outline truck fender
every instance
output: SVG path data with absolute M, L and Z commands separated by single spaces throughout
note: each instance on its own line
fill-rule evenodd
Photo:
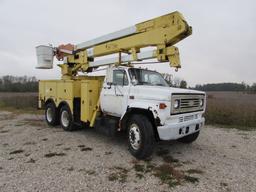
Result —
M 155 119 L 158 118 L 159 118 L 158 109 L 156 105 L 155 104 L 151 104 L 147 102 L 148 103 L 138 102 L 134 102 L 132 103 L 128 106 L 126 111 L 124 113 L 121 118 L 122 120 L 122 118 L 125 114 L 127 111 L 127 110 L 135 108 L 142 109 L 146 110 L 151 111 L 152 114 Z
M 120 122 L 122 122 L 126 121 L 126 119 L 130 114 L 132 112 L 144 113 L 149 116 L 153 121 L 155 125 L 155 122 L 157 122 L 157 125 L 160 124 L 160 120 L 157 109 L 156 105 L 148 103 L 140 102 L 134 102 L 127 106 L 127 108 L 126 111 L 124 111 L 120 119 Z M 122 124 L 121 127 L 123 127 Z
M 155 138 L 157 140 L 159 140 L 159 135 L 157 130 L 157 126 L 161 125 L 160 124 L 160 118 L 157 116 L 152 115 L 154 114 L 149 108 L 127 107 L 127 109 L 123 115 L 122 115 L 120 119 L 119 126 L 120 130 L 126 130 L 127 127 L 126 127 L 128 120 L 131 116 L 131 115 L 136 114 L 142 114 L 146 116 L 151 122 L 153 126 Z

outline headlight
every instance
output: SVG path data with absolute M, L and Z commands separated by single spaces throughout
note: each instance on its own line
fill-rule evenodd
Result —
M 174 109 L 178 109 L 180 105 L 180 101 L 179 100 L 175 100 L 174 103 L 173 107 L 174 105 Z
M 204 104 L 204 99 L 200 99 L 200 103 L 199 104 L 201 108 Z

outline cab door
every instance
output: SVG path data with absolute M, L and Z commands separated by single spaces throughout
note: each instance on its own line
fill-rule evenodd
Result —
M 127 72 L 123 69 L 114 69 L 113 72 L 113 82 L 109 84 L 105 81 L 102 89 L 101 96 L 101 108 L 104 113 L 115 116 L 120 117 L 122 116 L 127 107 L 127 101 L 129 94 L 129 81 Z

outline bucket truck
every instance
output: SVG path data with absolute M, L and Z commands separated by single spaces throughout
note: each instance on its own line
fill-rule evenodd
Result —
M 150 59 L 153 66 L 167 61 L 171 67 L 181 68 L 178 48 L 173 45 L 192 34 L 192 30 L 180 12 L 174 12 L 135 25 L 76 45 L 68 44 L 56 47 L 41 45 L 36 47 L 37 55 L 37 69 L 52 69 L 54 57 L 63 62 L 59 66 L 61 70 L 61 78 L 57 80 L 39 80 L 39 94 L 38 107 L 44 109 L 46 122 L 51 126 L 60 125 L 66 131 L 72 131 L 76 125 L 87 127 L 93 127 L 111 136 L 120 131 L 124 131 L 127 135 L 129 150 L 132 155 L 139 159 L 146 159 L 152 154 L 155 143 L 161 140 L 177 140 L 184 143 L 190 143 L 196 140 L 205 121 L 203 114 L 205 110 L 206 102 L 205 92 L 170 87 L 160 73 L 139 67 L 134 67 Z M 92 72 L 106 67 L 106 76 L 92 76 Z M 152 62 L 153 58 L 157 62 Z

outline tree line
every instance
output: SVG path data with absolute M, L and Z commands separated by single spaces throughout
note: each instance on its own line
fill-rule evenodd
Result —
M 243 82 L 241 83 L 215 83 L 203 84 L 199 84 L 194 87 L 188 87 L 188 86 L 187 82 L 183 79 L 176 77 L 175 78 L 172 74 L 164 73 L 162 74 L 164 78 L 171 87 L 186 88 L 203 91 L 238 91 L 251 93 L 250 92 L 256 93 L 256 83 L 254 83 L 251 85 L 249 85 Z
M 38 80 L 33 76 L 34 77 L 24 76 L 15 76 L 8 75 L 0 77 L 0 92 L 37 92 L 38 90 Z
M 251 85 L 246 84 L 243 82 L 241 83 L 213 83 L 209 84 L 197 85 L 191 89 L 194 89 L 204 91 L 234 91 L 251 92 L 256 92 L 256 83 L 254 83 Z

